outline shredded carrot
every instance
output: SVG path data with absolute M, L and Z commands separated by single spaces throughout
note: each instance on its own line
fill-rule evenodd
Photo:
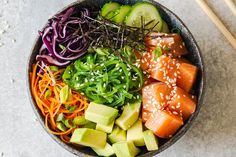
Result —
M 43 115 L 45 119 L 45 126 L 50 133 L 60 136 L 61 140 L 67 143 L 69 142 L 71 134 L 74 130 L 76 128 L 66 128 L 66 130 L 62 132 L 58 127 L 57 129 L 57 118 L 59 114 L 63 113 L 65 118 L 71 120 L 73 120 L 76 116 L 81 115 L 83 115 L 85 110 L 88 106 L 88 102 L 87 99 L 76 91 L 72 91 L 69 99 L 65 103 L 61 104 L 60 97 L 60 89 L 64 87 L 66 84 L 62 81 L 61 76 L 64 70 L 60 68 L 57 72 L 52 72 L 49 67 L 43 68 L 38 64 L 38 61 L 37 63 L 33 65 L 33 69 L 31 74 L 30 72 L 31 86 L 31 91 L 37 105 Z M 65 106 L 65 104 L 70 106 L 71 107 L 75 106 L 77 107 L 73 111 L 69 111 Z M 39 68 L 43 69 L 43 74 L 37 72 L 38 67 Z M 47 90 L 51 93 L 46 95 L 47 91 Z M 79 127 L 81 126 L 77 126 L 75 127 Z

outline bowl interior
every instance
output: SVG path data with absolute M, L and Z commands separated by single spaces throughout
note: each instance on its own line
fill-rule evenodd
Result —
M 163 6 L 156 2 L 151 0 L 150 2 L 154 4 L 158 9 L 163 19 L 166 21 L 170 28 L 178 27 L 181 31 L 181 35 L 189 52 L 189 54 L 185 57 L 199 68 L 197 80 L 193 90 L 194 94 L 198 97 L 198 102 L 197 106 L 196 111 L 185 123 L 172 138 L 167 140 L 159 139 L 159 149 L 156 151 L 148 152 L 144 146 L 140 155 L 141 156 L 146 157 L 155 155 L 161 152 L 173 144 L 188 130 L 198 113 L 202 102 L 204 79 L 204 72 L 202 59 L 200 51 L 195 40 L 190 32 L 181 20 L 173 13 L 169 10 Z M 35 62 L 35 58 L 42 44 L 42 39 L 38 36 L 31 52 L 28 63 L 27 84 L 30 98 L 32 106 L 40 122 L 45 129 L 44 124 L 44 120 L 43 116 L 40 111 L 36 106 L 36 104 L 31 94 L 30 85 L 29 75 L 32 70 L 32 66 Z M 63 147 L 73 153 L 79 156 L 97 156 L 90 148 L 79 148 L 75 146 L 68 144 L 63 143 L 57 136 L 51 134 L 49 135 Z M 106 0 L 80 0 L 72 4 L 60 11 L 60 12 L 71 6 L 74 6 L 78 8 L 85 7 L 90 7 L 94 8 L 98 10 L 104 3 L 109 2 Z M 113 0 L 120 3 L 125 4 L 133 4 L 141 0 Z

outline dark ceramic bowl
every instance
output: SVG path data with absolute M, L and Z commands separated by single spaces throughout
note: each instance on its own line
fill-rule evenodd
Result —
M 199 71 L 195 87 L 194 88 L 195 95 L 197 96 L 198 100 L 196 111 L 185 123 L 177 132 L 172 138 L 165 140 L 159 138 L 159 149 L 156 151 L 148 152 L 145 147 L 142 148 L 142 152 L 138 155 L 144 157 L 148 157 L 153 156 L 163 151 L 172 145 L 185 134 L 190 127 L 197 116 L 200 110 L 202 103 L 203 94 L 204 90 L 204 84 L 205 78 L 203 62 L 199 48 L 195 40 L 192 35 L 188 29 L 180 19 L 172 12 L 165 7 L 158 3 L 154 1 L 150 0 L 149 2 L 153 3 L 159 10 L 162 17 L 167 23 L 171 27 L 178 27 L 181 31 L 181 35 L 184 41 L 186 46 L 190 53 L 185 57 L 189 60 L 199 68 Z M 42 39 L 38 36 L 34 45 L 28 61 L 27 70 L 27 85 L 32 106 L 35 113 L 42 126 L 46 129 L 44 125 L 44 119 L 40 111 L 36 106 L 36 104 L 33 98 L 31 93 L 30 86 L 29 74 L 32 70 L 32 64 L 35 63 L 35 58 L 37 54 L 42 43 Z M 74 154 L 82 157 L 86 157 L 97 156 L 90 148 L 79 148 L 75 146 L 68 144 L 63 143 L 58 137 L 49 133 L 52 138 L 64 148 Z M 62 10 L 60 12 L 71 6 L 82 7 L 87 6 L 91 6 L 97 8 L 101 7 L 107 1 L 101 0 L 80 0 L 73 3 L 68 6 Z M 140 0 L 114 0 L 123 4 L 133 4 Z

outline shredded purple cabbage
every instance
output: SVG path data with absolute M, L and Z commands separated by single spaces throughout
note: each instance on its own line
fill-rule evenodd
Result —
M 89 17 L 91 12 L 86 8 L 80 9 L 79 11 L 72 7 L 63 12 L 56 15 L 50 19 L 46 27 L 41 31 L 39 33 L 42 38 L 43 43 L 40 49 L 39 55 L 37 55 L 36 60 L 48 65 L 54 65 L 60 67 L 64 67 L 68 65 L 73 61 L 84 55 L 86 53 L 89 46 L 89 39 L 82 34 L 87 31 L 88 27 L 86 21 L 86 16 Z

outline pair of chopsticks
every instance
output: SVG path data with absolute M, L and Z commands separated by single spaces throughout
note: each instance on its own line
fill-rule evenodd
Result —
M 203 10 L 210 18 L 213 22 L 218 28 L 222 33 L 235 49 L 236 49 L 236 39 L 234 37 L 225 26 L 217 16 L 210 8 L 204 0 L 196 0 L 196 1 Z M 234 16 L 236 16 L 236 9 L 234 4 L 232 0 L 225 0 L 226 3 L 230 8 L 233 12 Z

